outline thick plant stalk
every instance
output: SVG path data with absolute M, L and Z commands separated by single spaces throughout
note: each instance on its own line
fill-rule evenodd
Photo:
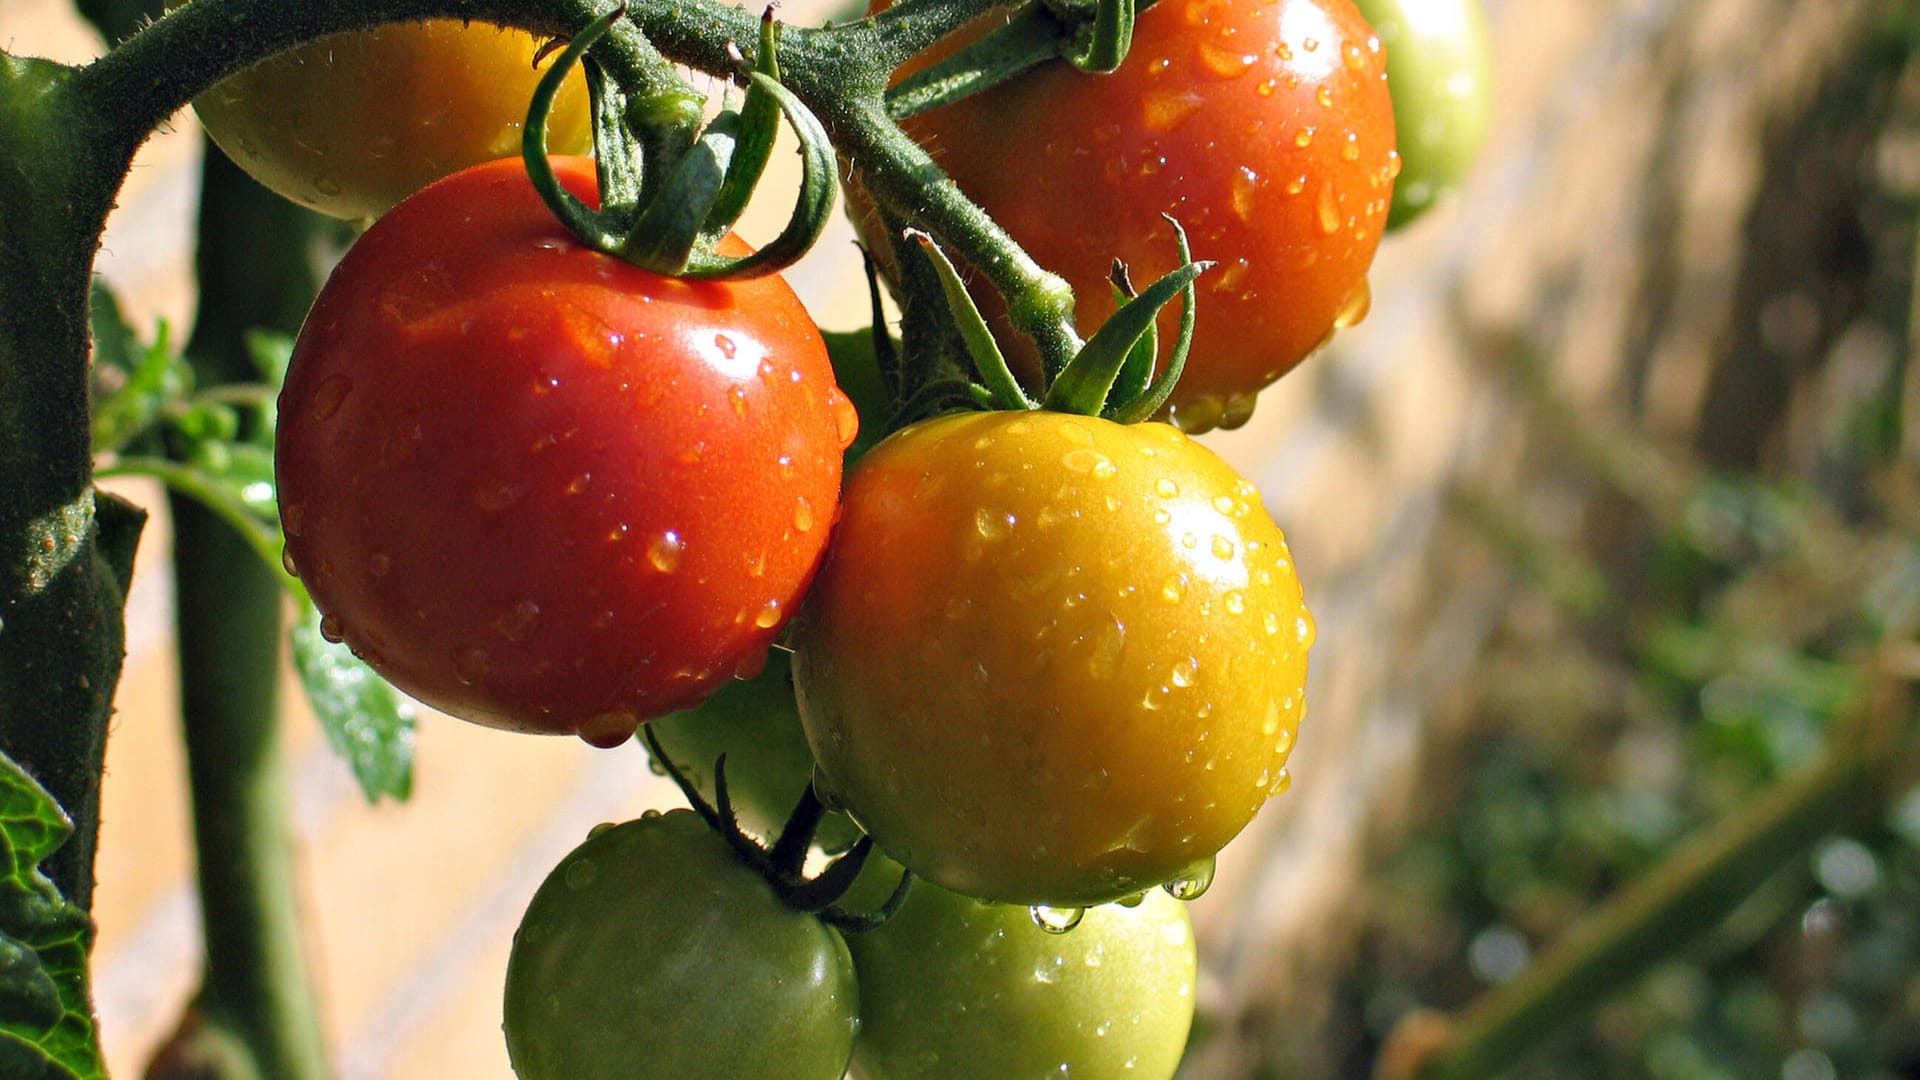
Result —
M 323 1038 L 302 942 L 278 685 L 284 608 L 279 583 L 238 534 L 198 503 L 175 495 L 171 500 L 175 529 L 175 567 L 183 724 L 191 783 L 207 963 L 198 1008 L 207 1026 L 245 1045 L 259 1075 L 290 1080 L 320 1080 L 327 1075 Z M 255 185 L 219 152 L 209 146 L 204 167 L 198 258 L 200 307 L 189 351 L 201 387 L 253 378 L 242 335 L 251 328 L 294 329 L 316 287 L 310 252 L 318 218 Z

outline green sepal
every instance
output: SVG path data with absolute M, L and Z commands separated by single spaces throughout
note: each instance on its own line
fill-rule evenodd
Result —
M 522 157 L 533 186 L 563 225 L 587 246 L 608 253 L 619 251 L 623 231 L 611 225 L 632 210 L 628 196 L 637 201 L 639 178 L 631 171 L 639 157 L 622 122 L 628 112 L 623 97 L 609 79 L 592 75 L 587 80 L 592 101 L 603 212 L 596 212 L 560 184 L 547 157 L 548 122 L 554 99 L 574 65 L 627 11 L 624 3 L 597 18 L 570 40 L 536 86 L 522 131 Z
M 89 1080 L 106 1076 L 90 1006 L 86 969 L 94 931 L 87 912 L 66 900 L 39 868 L 71 835 L 72 824 L 52 796 L 12 760 L 0 754 L 0 854 L 4 854 L 4 876 L 0 878 L 0 1075 L 38 1080 Z
M 809 251 L 832 219 L 837 187 L 837 158 L 832 143 L 818 119 L 792 92 L 763 72 L 755 71 L 749 76 L 754 87 L 763 90 L 775 102 L 797 135 L 802 161 L 802 177 L 793 212 L 779 236 L 751 255 L 737 260 L 697 252 L 681 277 L 702 280 L 740 280 L 776 273 L 793 264 Z
M 1109 395 L 1135 346 L 1152 328 L 1160 310 L 1182 293 L 1190 297 L 1194 279 L 1214 264 L 1210 262 L 1187 262 L 1149 286 L 1147 290 L 1118 309 L 1099 329 L 1050 386 L 1041 407 L 1048 410 L 1093 415 L 1118 415 L 1123 411 L 1131 414 L 1138 403 L 1123 403 L 1110 412 L 1105 406 Z M 1170 393 L 1172 382 L 1167 381 L 1166 388 Z
M 744 102 L 738 112 L 736 143 L 726 177 L 703 225 L 703 239 L 709 243 L 715 242 L 732 228 L 744 211 L 771 155 L 777 136 L 781 110 L 778 101 L 762 87 L 750 83 Z M 777 55 L 778 28 L 770 8 L 762 15 L 760 47 L 755 70 L 777 82 L 780 76 Z
M 307 696 L 332 748 L 347 762 L 369 804 L 384 796 L 403 802 L 410 796 L 416 708 L 342 644 L 328 640 L 322 631 L 319 612 L 309 602 L 302 605 L 301 617 L 290 633 L 292 658 Z
M 1117 69 L 1129 53 L 1136 19 L 1135 0 L 1098 0 L 1095 17 L 1085 50 L 1067 58 L 1078 68 L 1088 73 L 1106 73 Z
M 1146 391 L 1152 379 L 1154 366 L 1158 353 L 1158 329 L 1156 320 L 1133 346 L 1121 368 L 1108 395 L 1109 403 L 1131 401 Z M 1137 297 L 1137 292 L 1133 288 L 1125 265 L 1116 259 L 1112 266 L 1109 282 L 1116 310 Z
M 738 140 L 741 115 L 731 110 L 721 112 L 701 135 L 665 183 L 658 196 L 638 217 L 616 255 L 662 275 L 680 275 L 693 264 L 709 214 L 722 194 Z
M 1170 215 L 1162 215 L 1175 234 L 1178 255 L 1185 268 L 1195 268 L 1180 287 L 1183 303 L 1179 329 L 1166 369 L 1145 391 L 1130 401 L 1122 399 L 1114 401 L 1103 415 L 1122 424 L 1143 422 L 1155 415 L 1168 399 L 1184 371 L 1195 327 L 1196 292 L 1192 281 L 1202 272 L 1212 266 L 1211 262 L 1196 263 L 1192 261 L 1190 245 L 1183 227 Z M 1152 293 L 1181 270 L 1176 270 L 1147 291 Z M 1164 300 L 1155 305 L 1155 312 L 1165 304 Z
M 946 301 L 981 382 L 990 396 L 995 408 L 1006 410 L 1032 409 L 1034 405 L 1011 372 L 1006 360 L 986 322 L 951 262 L 930 235 L 911 228 L 903 235 L 921 247 L 938 275 Z

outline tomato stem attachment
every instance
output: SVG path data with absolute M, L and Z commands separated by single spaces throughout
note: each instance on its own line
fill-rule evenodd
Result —
M 807 107 L 778 81 L 777 46 L 779 28 L 769 8 L 762 17 L 756 69 L 744 75 L 749 89 L 741 109 L 725 109 L 670 160 L 644 161 L 642 147 L 674 147 L 676 134 L 697 131 L 702 98 L 689 88 L 664 91 L 630 101 L 616 84 L 595 71 L 588 81 L 593 98 L 601 207 L 596 211 L 560 186 L 546 157 L 546 125 L 554 98 L 570 69 L 626 13 L 624 5 L 594 20 L 564 48 L 541 81 L 531 102 L 523 138 L 523 154 L 533 185 L 563 224 L 588 246 L 662 275 L 703 280 L 738 280 L 776 273 L 799 259 L 814 244 L 830 219 L 837 185 L 834 151 L 825 129 Z M 794 210 L 782 232 L 766 246 L 744 258 L 719 255 L 717 246 L 744 210 L 768 162 L 783 115 L 798 137 L 802 156 L 802 176 Z
M 653 762 L 677 785 L 693 811 L 721 836 L 738 859 L 762 877 L 789 908 L 819 916 L 830 923 L 836 918 L 858 919 L 832 907 L 858 877 L 873 847 L 871 837 L 864 835 L 848 850 L 835 858 L 814 878 L 804 876 L 804 863 L 826 809 L 810 783 L 772 848 L 764 847 L 742 830 L 734 813 L 725 774 L 726 755 L 719 755 L 714 766 L 715 801 L 710 803 L 668 753 L 650 726 L 641 725 L 638 734 Z
M 903 235 L 923 250 L 937 273 L 942 289 L 958 330 L 994 408 L 1006 410 L 1032 409 L 1034 405 L 1011 372 L 1007 362 L 977 306 L 972 299 L 953 264 L 929 234 L 917 229 L 907 229 Z
M 1192 261 L 1186 233 L 1170 216 L 1182 264 L 1121 306 L 1099 329 L 1048 388 L 1041 407 L 1047 410 L 1105 416 L 1127 424 L 1151 416 L 1167 398 L 1182 371 L 1192 332 L 1195 297 L 1194 280 L 1214 263 Z M 1160 311 L 1177 296 L 1183 298 L 1182 328 L 1166 371 L 1142 393 L 1131 400 L 1107 404 L 1121 374 L 1133 356 L 1137 345 L 1153 332 Z

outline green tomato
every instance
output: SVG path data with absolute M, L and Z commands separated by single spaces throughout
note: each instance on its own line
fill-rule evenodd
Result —
M 837 1080 L 844 1074 L 859 1021 L 857 990 L 847 948 L 837 932 L 811 916 L 791 909 L 697 815 L 681 809 L 598 830 L 558 865 L 537 891 L 516 934 L 507 970 L 504 1026 L 511 1063 L 521 1080 L 699 1080 Z
M 776 838 L 812 778 L 814 759 L 806 741 L 794 697 L 790 653 L 776 647 L 768 650 L 765 670 L 753 678 L 732 681 L 699 706 L 658 719 L 649 726 L 672 761 L 711 803 L 716 799 L 714 764 L 724 754 L 729 796 L 741 826 L 769 842 Z M 835 812 L 821 821 L 814 841 L 827 851 L 845 851 L 862 835 L 852 821 Z
M 952 1080 L 1048 1078 L 1171 1078 L 1183 1055 L 1195 1008 L 1196 950 L 1186 906 L 1156 888 L 1133 907 L 1116 904 L 1087 909 L 1076 927 L 1065 933 L 1042 930 L 1026 907 L 982 903 L 917 879 L 898 913 L 876 930 L 848 936 L 864 1004 L 860 1036 L 855 1045 L 854 1071 L 863 1080 Z M 862 875 L 861 899 L 873 899 L 868 879 L 883 875 L 889 888 L 897 878 L 897 872 Z
M 1387 53 L 1387 73 L 1401 161 L 1387 226 L 1390 230 L 1406 225 L 1457 186 L 1471 168 L 1485 140 L 1491 113 L 1491 46 L 1480 0 L 1355 0 L 1362 14 L 1372 23 Z

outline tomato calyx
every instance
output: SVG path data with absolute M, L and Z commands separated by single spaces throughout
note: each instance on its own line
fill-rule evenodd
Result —
M 935 270 L 947 306 L 984 389 L 988 407 L 1003 410 L 1035 409 L 1100 417 L 1122 423 L 1137 423 L 1151 418 L 1169 398 L 1183 371 L 1194 331 L 1195 279 L 1215 264 L 1193 260 L 1185 231 L 1171 215 L 1163 215 L 1175 235 L 1180 265 L 1136 295 L 1125 266 L 1116 259 L 1111 277 L 1118 309 L 1052 379 L 1040 401 L 1031 399 L 1013 373 L 991 330 L 953 264 L 928 234 L 911 228 L 902 235 L 921 249 Z M 1158 349 L 1157 316 L 1176 296 L 1182 300 L 1182 319 L 1165 368 L 1155 377 Z
M 810 783 L 802 793 L 772 846 L 764 847 L 741 828 L 730 799 L 723 753 L 714 763 L 714 800 L 710 803 L 674 761 L 648 726 L 642 726 L 639 734 L 653 762 L 678 786 L 692 808 L 726 843 L 738 859 L 764 879 L 784 904 L 845 932 L 864 932 L 884 924 L 904 904 L 915 875 L 905 871 L 891 895 L 880 907 L 868 912 L 851 912 L 837 903 L 856 882 L 872 851 L 872 839 L 864 834 L 845 852 L 833 858 L 820 873 L 808 878 L 804 867 L 817 830 L 828 810 Z
M 769 7 L 762 15 L 755 61 L 750 67 L 737 46 L 729 48 L 741 65 L 735 79 L 747 89 L 740 107 L 725 107 L 703 130 L 698 124 L 703 98 L 687 86 L 634 99 L 585 55 L 626 13 L 625 4 L 596 19 L 566 45 L 533 96 L 524 130 L 522 153 L 536 189 L 562 223 L 588 246 L 665 276 L 699 280 L 738 280 L 774 274 L 793 264 L 812 247 L 830 219 L 836 192 L 836 162 L 829 136 L 814 114 L 780 82 L 777 54 L 779 27 Z M 546 116 L 567 72 L 584 59 L 593 106 L 596 152 L 602 198 L 600 209 L 592 209 L 558 183 L 546 156 Z M 732 258 L 715 250 L 742 213 L 769 160 L 782 117 L 798 137 L 804 167 L 794 209 L 780 235 L 751 255 Z M 649 188 L 643 181 L 642 134 L 650 134 L 676 149 L 671 161 L 652 163 L 665 177 Z

